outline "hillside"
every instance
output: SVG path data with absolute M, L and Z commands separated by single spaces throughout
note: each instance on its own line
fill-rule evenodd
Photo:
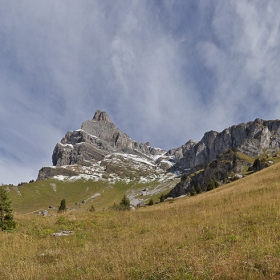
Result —
M 266 121 L 259 119 L 250 122 L 232 126 L 220 132 L 208 131 L 200 141 L 191 140 L 180 147 L 166 151 L 151 146 L 149 142 L 141 143 L 134 140 L 124 133 L 112 122 L 106 112 L 97 109 L 92 119 L 82 123 L 81 128 L 73 131 L 68 131 L 62 139 L 55 146 L 52 157 L 53 166 L 42 167 L 39 171 L 37 181 L 35 182 L 19 184 L 19 186 L 5 186 L 14 202 L 14 208 L 18 213 L 41 212 L 47 210 L 51 213 L 59 204 L 62 199 L 66 199 L 69 210 L 76 211 L 83 211 L 92 206 L 99 210 L 106 210 L 115 203 L 118 203 L 124 194 L 128 196 L 132 207 L 143 206 L 152 199 L 157 203 L 162 195 L 175 198 L 184 195 L 191 195 L 217 187 L 236 179 L 241 178 L 279 161 L 280 133 L 280 120 Z M 259 160 L 257 167 L 253 168 L 255 160 Z
M 0 249 L 2 253 L 0 257 L 1 265 L 0 271 L 2 279 L 146 279 L 279 279 L 280 273 L 279 211 L 280 207 L 280 162 L 249 176 L 200 195 L 171 200 L 135 211 L 123 212 L 70 212 L 43 217 L 31 215 L 15 215 L 19 225 L 14 233 L 0 233 L 1 237 Z M 67 236 L 55 237 L 51 234 L 62 230 L 70 230 L 74 232 Z
M 19 186 L 5 186 L 5 189 L 9 191 L 9 194 L 13 202 L 13 207 L 15 212 L 24 214 L 29 213 L 42 212 L 47 209 L 50 214 L 56 212 L 61 200 L 64 198 L 70 211 L 79 211 L 84 212 L 92 206 L 98 211 L 107 210 L 115 203 L 119 203 L 124 194 L 129 197 L 132 205 L 137 206 L 137 204 L 145 205 L 152 197 L 157 203 L 161 194 L 165 194 L 169 192 L 180 179 L 172 177 L 158 178 L 152 181 L 145 182 L 131 181 L 115 181 L 99 180 L 99 181 L 80 179 L 71 181 L 63 180 L 49 179 L 42 181 L 37 181 Z M 54 207 L 57 209 L 52 209 Z
M 203 190 L 208 190 L 221 185 L 235 178 L 240 178 L 248 174 L 247 170 L 252 170 L 254 161 L 262 156 L 263 161 L 259 163 L 258 170 L 276 162 L 280 145 L 280 120 L 271 120 L 267 121 L 259 119 L 250 122 L 238 124 L 225 129 L 221 132 L 211 131 L 206 132 L 200 141 L 190 140 L 180 147 L 166 151 L 151 146 L 149 142 L 141 143 L 134 140 L 124 133 L 112 122 L 106 112 L 97 109 L 94 115 L 93 119 L 83 122 L 80 129 L 68 131 L 62 139 L 55 146 L 52 157 L 53 165 L 40 168 L 37 181 L 43 181 L 47 179 L 53 179 L 69 183 L 70 189 L 74 181 L 79 181 L 82 189 L 85 184 L 85 180 L 89 181 L 87 189 L 96 189 L 97 184 L 113 188 L 119 184 L 126 185 L 124 194 L 130 197 L 132 206 L 143 205 L 154 195 L 163 194 L 170 197 L 176 197 L 193 193 L 199 193 Z M 79 190 L 80 195 L 76 198 L 70 196 L 71 203 L 79 201 L 84 190 Z M 109 193 L 102 187 L 103 198 Z M 150 189 L 145 194 L 146 198 L 141 197 L 145 189 Z M 178 184 L 178 176 L 182 176 L 182 180 Z M 53 182 L 51 183 L 59 186 L 62 184 Z M 69 196 L 66 192 L 65 196 Z

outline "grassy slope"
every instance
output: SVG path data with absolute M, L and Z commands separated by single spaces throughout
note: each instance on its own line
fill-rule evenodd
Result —
M 0 233 L 0 260 L 1 264 L 0 273 L 2 279 L 280 279 L 280 162 L 257 173 L 195 197 L 187 197 L 128 212 L 70 212 L 63 214 L 44 217 L 15 215 L 19 225 L 14 233 Z M 73 235 L 58 238 L 52 237 L 51 233 L 64 229 L 75 230 Z
M 101 210 L 106 209 L 115 203 L 119 203 L 124 194 L 130 189 L 134 189 L 141 193 L 141 189 L 148 187 L 155 187 L 161 183 L 155 181 L 151 183 L 135 183 L 133 182 L 127 183 L 119 181 L 114 184 L 102 181 L 97 182 L 91 181 L 81 180 L 73 182 L 65 182 L 54 180 L 47 180 L 43 181 L 39 181 L 18 187 L 13 187 L 9 186 L 13 209 L 17 213 L 29 213 L 34 211 L 48 209 L 49 206 L 53 206 L 58 207 L 62 199 L 65 198 L 67 207 L 71 209 L 75 208 L 81 210 L 87 210 L 92 204 L 96 210 Z M 89 198 L 99 192 L 101 196 L 89 200 L 86 204 L 76 205 L 76 203 L 80 203 L 84 200 Z M 174 184 L 169 186 L 174 186 L 179 179 L 174 179 Z M 157 200 L 160 195 L 155 195 L 153 198 Z M 19 190 L 21 195 L 17 194 Z

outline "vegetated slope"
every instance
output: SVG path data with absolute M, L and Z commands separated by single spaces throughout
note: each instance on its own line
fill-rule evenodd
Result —
M 86 121 L 82 124 L 81 129 L 67 132 L 65 136 L 55 147 L 53 153 L 53 166 L 44 167 L 40 169 L 37 181 L 31 185 L 27 184 L 17 187 L 10 187 L 14 196 L 16 189 L 15 208 L 19 211 L 32 211 L 45 208 L 49 206 L 57 206 L 62 198 L 66 199 L 70 208 L 83 209 L 81 202 L 90 202 L 99 210 L 102 206 L 105 210 L 125 194 L 130 198 L 132 206 L 144 205 L 149 198 L 166 194 L 178 181 L 178 173 L 172 169 L 174 162 L 174 157 L 166 154 L 162 149 L 151 147 L 149 142 L 141 143 L 133 140 L 112 123 L 106 112 L 97 110 L 92 120 Z
M 177 149 L 170 150 L 166 155 L 173 155 L 175 164 L 173 168 L 185 173 L 180 183 L 175 186 L 168 196 L 175 197 L 187 194 L 199 193 L 204 190 L 209 190 L 230 180 L 240 178 L 249 169 L 259 170 L 277 161 L 277 156 L 280 146 L 280 120 L 265 121 L 260 119 L 255 119 L 255 121 L 232 126 L 220 132 L 210 131 L 205 133 L 204 137 L 198 142 L 191 140 Z M 257 159 L 256 166 L 252 166 L 255 159 Z M 262 161 L 258 158 L 262 158 Z
M 7 187 L 14 202 L 15 210 L 23 213 L 46 209 L 50 206 L 58 206 L 62 198 L 66 198 L 68 208 L 86 210 L 90 202 L 97 209 L 105 209 L 117 202 L 125 194 L 129 197 L 133 206 L 145 205 L 151 197 L 157 201 L 160 195 L 169 193 L 170 197 L 176 197 L 181 195 L 199 193 L 205 190 L 210 190 L 214 179 L 216 185 L 221 185 L 233 178 L 242 177 L 252 165 L 256 157 L 264 155 L 274 162 L 278 160 L 277 155 L 280 145 L 280 120 L 266 121 L 258 119 L 252 122 L 231 127 L 220 133 L 212 131 L 206 132 L 204 136 L 199 142 L 189 141 L 179 148 L 167 152 L 161 149 L 151 147 L 149 142 L 141 143 L 133 140 L 117 128 L 106 113 L 98 110 L 92 119 L 83 123 L 80 129 L 66 133 L 65 137 L 55 146 L 52 157 L 54 166 L 44 167 L 39 171 L 37 182 L 16 187 L 11 185 Z M 258 170 L 268 163 L 259 162 Z M 177 177 L 185 173 L 180 183 Z
M 236 180 L 265 168 L 280 161 L 279 152 L 274 152 L 273 154 L 265 152 L 255 159 L 250 157 L 247 155 L 230 149 L 225 152 L 217 156 L 215 160 L 204 165 L 202 169 L 192 173 L 184 173 L 181 178 L 181 181 L 169 192 L 167 196 L 172 197 L 177 197 L 183 195 L 190 195 L 199 194 L 204 191 L 209 191 L 231 181 Z
M 217 189 L 195 196 L 176 199 L 134 211 L 108 212 L 71 212 L 54 216 L 40 217 L 15 215 L 19 226 L 13 234 L 0 233 L 1 238 L 0 249 L 1 275 L 6 279 L 53 279 L 181 279 L 280 279 L 280 240 L 279 235 L 280 225 L 279 221 L 280 197 L 280 162 L 247 177 L 225 185 Z M 59 238 L 52 237 L 52 233 L 61 230 L 72 230 L 73 234 Z
M 106 210 L 115 203 L 118 204 L 125 193 L 130 198 L 132 205 L 137 206 L 138 203 L 145 205 L 152 197 L 157 203 L 161 194 L 165 194 L 170 191 L 179 179 L 170 176 L 169 180 L 159 178 L 152 181 L 125 181 L 119 180 L 115 181 L 103 180 L 98 181 L 81 179 L 72 181 L 49 179 L 21 185 L 22 186 L 4 186 L 8 190 L 11 198 L 14 211 L 18 213 L 32 213 L 36 211 L 42 212 L 47 209 L 50 214 L 56 213 L 61 200 L 64 198 L 66 201 L 66 205 L 69 211 L 86 211 L 93 205 L 97 211 Z

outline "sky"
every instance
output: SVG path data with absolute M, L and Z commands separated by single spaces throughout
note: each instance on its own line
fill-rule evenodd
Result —
M 83 121 L 92 119 L 96 110 L 100 109 L 107 112 L 112 122 L 133 139 L 140 142 L 150 142 L 152 147 L 159 147 L 167 150 L 181 146 L 190 139 L 200 140 L 206 131 L 214 130 L 219 132 L 232 125 L 260 118 L 267 120 L 280 118 L 280 4 L 278 0 L 207 0 L 58 0 L 0 0 L 0 184 L 17 184 L 23 181 L 36 180 L 40 167 L 52 165 L 52 153 L 55 146 L 68 131 L 79 129 Z

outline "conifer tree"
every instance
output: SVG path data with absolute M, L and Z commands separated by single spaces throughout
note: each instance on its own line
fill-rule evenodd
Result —
M 160 202 L 164 202 L 165 198 L 163 194 L 162 193 L 159 199 L 160 199 Z
M 215 188 L 214 185 L 214 181 L 211 179 L 208 184 L 207 187 L 207 191 L 213 190 Z
M 154 203 L 153 199 L 150 199 L 149 203 L 148 204 L 149 206 L 154 205 Z
M 195 188 L 196 193 L 199 194 L 202 192 L 201 186 L 199 182 Z
M 192 196 L 196 195 L 195 187 L 193 185 L 191 188 L 190 195 Z
M 129 199 L 125 194 L 120 203 L 120 208 L 123 210 L 129 210 L 130 208 L 130 201 Z
M 0 226 L 4 232 L 4 230 L 12 230 L 15 228 L 16 224 L 15 220 L 14 222 L 13 213 L 12 215 L 13 210 L 11 206 L 11 202 L 9 198 L 8 192 L 2 187 L 0 187 Z
M 59 207 L 59 211 L 58 209 L 59 212 L 66 211 L 66 203 L 65 199 L 62 199 Z

